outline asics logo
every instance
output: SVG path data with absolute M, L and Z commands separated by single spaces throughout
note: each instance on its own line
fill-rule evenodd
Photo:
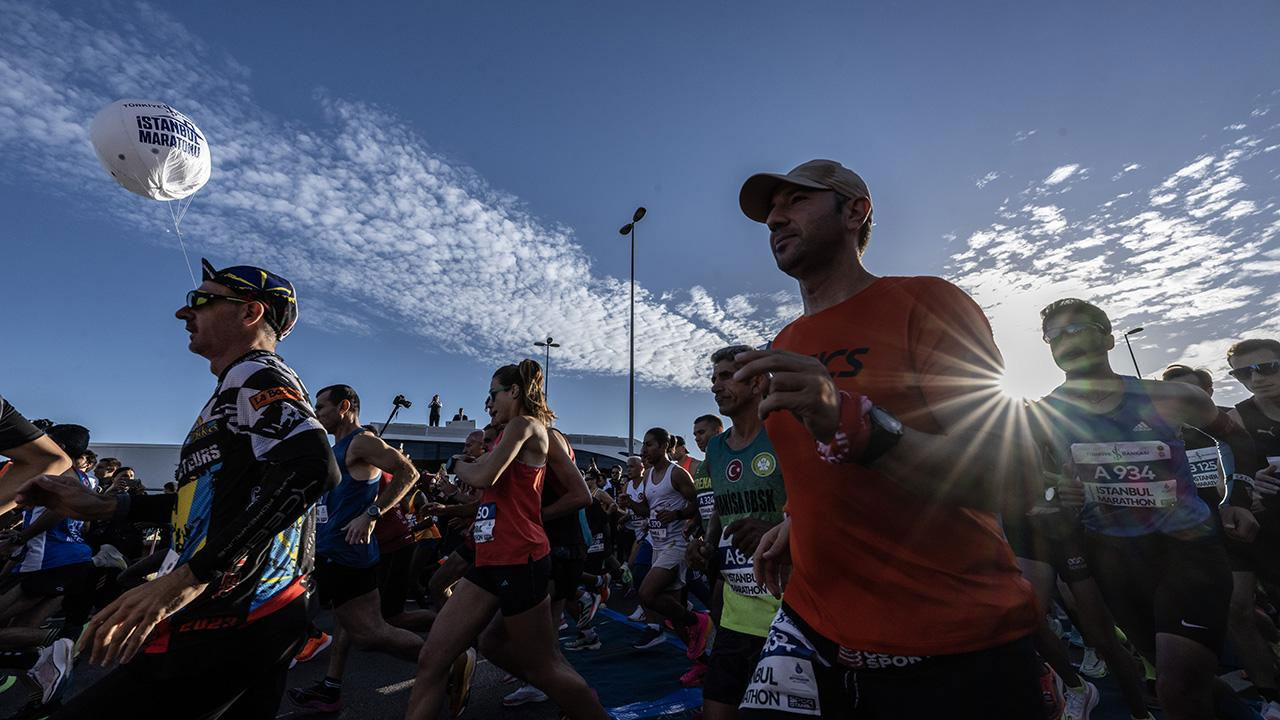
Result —
M 1208 630 L 1209 628 L 1205 626 L 1189 623 L 1185 620 L 1181 620 L 1181 625 L 1188 628 L 1195 629 Z

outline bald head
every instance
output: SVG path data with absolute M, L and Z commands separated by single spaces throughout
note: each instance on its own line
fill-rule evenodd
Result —
M 484 453 L 484 446 L 485 434 L 483 430 L 475 430 L 468 434 L 464 442 L 463 452 L 470 457 L 477 458 Z

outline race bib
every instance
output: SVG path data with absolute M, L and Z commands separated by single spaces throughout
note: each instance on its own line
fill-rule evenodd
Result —
M 667 538 L 668 530 L 664 525 L 655 518 L 651 517 L 648 521 L 648 529 L 651 540 L 662 541 Z
M 592 538 L 592 542 L 588 548 L 588 553 L 599 553 L 604 551 L 604 537 L 603 533 L 595 533 Z
M 480 544 L 492 541 L 497 513 L 496 503 L 482 503 L 477 508 L 473 528 L 473 539 L 475 543 Z
M 173 571 L 179 559 L 179 554 L 172 549 L 169 549 L 159 569 L 156 574 L 156 578 L 164 576 Z
M 817 655 L 814 647 L 794 625 L 781 609 L 774 620 L 767 637 L 760 658 L 741 701 L 740 708 L 774 711 L 788 714 L 821 717 L 819 693 L 812 660 Z
M 703 521 L 709 521 L 714 511 L 715 505 L 715 497 L 713 492 L 706 492 L 698 495 L 697 498 L 700 515 Z
M 1084 482 L 1087 499 L 1092 502 L 1115 507 L 1138 508 L 1167 508 L 1177 504 L 1177 480 L 1170 479 L 1166 481 L 1126 483 L 1100 483 Z
M 736 549 L 732 544 L 730 536 L 722 535 L 719 544 L 720 560 L 720 574 L 731 590 L 740 595 L 750 597 L 762 597 L 768 594 L 767 590 L 756 581 L 752 563 L 752 558 Z
M 316 507 L 316 515 L 317 523 L 324 524 L 328 522 L 327 506 L 324 504 L 318 504 Z
M 1206 447 L 1187 451 L 1190 472 L 1197 488 L 1216 488 L 1220 480 L 1220 474 L 1219 453 L 1217 447 Z

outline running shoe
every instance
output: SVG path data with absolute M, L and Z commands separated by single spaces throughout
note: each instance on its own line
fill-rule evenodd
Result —
M 109 544 L 103 544 L 97 554 L 92 557 L 92 562 L 96 567 L 103 568 L 116 568 L 120 570 L 125 570 L 128 566 L 128 562 L 116 547 Z
M 649 649 L 660 645 L 664 640 L 664 634 L 662 630 L 656 626 L 647 625 L 644 629 L 641 637 L 631 646 L 635 649 Z
M 588 630 L 582 633 L 580 633 L 578 637 L 564 645 L 564 649 L 572 652 L 588 650 L 598 650 L 603 646 L 597 634 L 593 631 Z
M 1100 696 L 1096 686 L 1084 679 L 1080 688 L 1063 687 L 1063 697 L 1065 704 L 1065 708 L 1061 716 L 1062 720 L 1089 720 L 1091 711 L 1097 706 Z
M 1062 681 L 1047 663 L 1042 663 L 1040 678 L 1040 685 L 1042 696 L 1042 704 L 1045 709 L 1044 717 L 1059 720 L 1064 710 L 1065 705 L 1062 693 Z
M 476 649 L 469 648 L 455 660 L 450 670 L 447 686 L 447 692 L 449 708 L 453 718 L 460 718 L 466 710 L 469 702 L 472 682 L 476 665 Z
M 700 659 L 693 666 L 680 677 L 680 682 L 683 687 L 690 688 L 699 687 L 702 685 L 703 677 L 708 671 L 708 665 Z
M 332 635 L 322 632 L 318 637 L 309 637 L 303 647 L 297 654 L 291 663 L 290 668 L 294 667 L 298 663 L 303 662 L 307 662 L 313 659 L 321 652 L 329 647 L 332 642 Z
M 1273 701 L 1266 704 L 1259 713 L 1263 720 L 1280 720 L 1280 703 Z
M 504 697 L 502 701 L 503 705 L 509 707 L 513 707 L 529 703 L 538 703 L 547 701 L 549 699 L 546 694 L 531 685 L 522 685 L 518 689 Z
M 695 660 L 702 656 L 706 649 L 712 625 L 709 615 L 705 613 L 695 612 L 696 623 L 688 628 L 687 656 L 690 660 Z
M 590 624 L 596 615 L 602 603 L 603 599 L 601 594 L 588 593 L 589 598 L 585 604 L 583 604 L 576 624 L 580 628 L 585 628 Z
M 59 687 L 69 678 L 72 666 L 74 642 L 67 638 L 62 638 L 41 649 L 36 663 L 27 673 L 28 680 L 41 689 L 41 702 L 47 704 L 52 700 Z
M 636 622 L 643 622 L 644 620 L 645 612 L 642 606 L 637 606 L 635 610 L 631 614 L 627 616 L 627 619 Z
M 287 694 L 291 703 L 299 709 L 330 713 L 336 713 L 342 709 L 342 705 L 339 691 L 326 685 L 322 679 L 309 687 L 288 689 Z
M 1107 676 L 1109 671 L 1105 661 L 1100 658 L 1092 647 L 1086 647 L 1084 654 L 1078 668 L 1080 673 L 1092 679 L 1100 679 Z

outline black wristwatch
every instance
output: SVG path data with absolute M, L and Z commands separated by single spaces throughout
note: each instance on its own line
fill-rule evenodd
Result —
M 372 504 L 366 509 L 365 514 L 374 520 L 379 519 L 382 513 L 381 509 L 375 504 Z
M 871 428 L 867 446 L 857 463 L 868 467 L 880 457 L 895 447 L 902 437 L 904 428 L 902 422 L 886 410 L 878 406 L 873 406 L 867 416 Z

